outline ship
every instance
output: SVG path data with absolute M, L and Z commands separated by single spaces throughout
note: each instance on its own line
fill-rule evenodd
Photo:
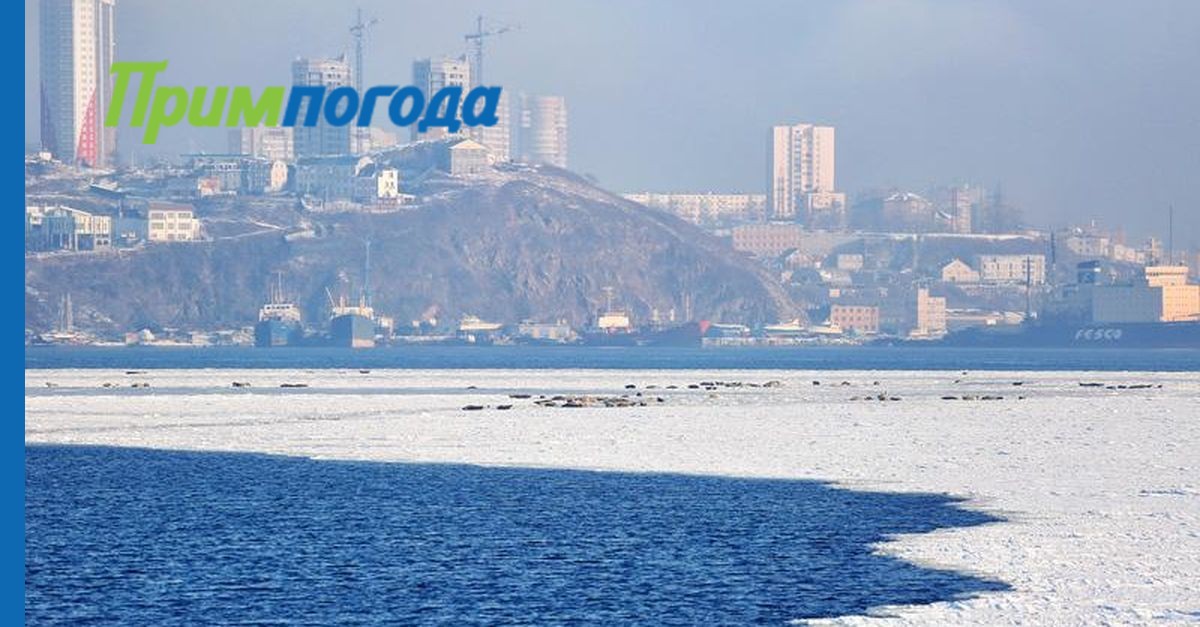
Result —
M 615 347 L 646 346 L 697 347 L 701 346 L 703 337 L 709 327 L 709 321 L 676 323 L 673 309 L 669 314 L 667 320 L 660 320 L 657 311 L 653 312 L 650 324 L 644 328 L 638 328 L 633 325 L 631 316 L 627 310 L 612 307 L 612 288 L 605 288 L 607 299 L 607 306 L 597 317 L 594 325 L 582 334 L 582 344 L 590 346 Z
M 1161 265 L 1143 267 L 1140 276 L 1124 284 L 1097 284 L 1096 279 L 1099 268 L 1096 262 L 1078 263 L 1077 282 L 1067 287 L 1057 299 L 1056 305 L 1067 304 L 1061 311 L 1074 313 L 1052 315 L 1044 318 L 1028 316 L 1021 325 L 968 328 L 946 336 L 939 344 L 949 346 L 1083 348 L 1126 348 L 1149 349 L 1177 348 L 1200 349 L 1200 286 L 1188 282 L 1188 267 Z
M 371 304 L 370 267 L 371 239 L 364 240 L 365 250 L 362 288 L 357 303 L 350 303 L 344 293 L 336 302 L 327 287 L 326 292 L 330 302 L 331 309 L 328 340 L 329 345 L 337 347 L 360 348 L 373 348 L 376 344 L 377 332 L 382 332 L 384 339 L 390 338 L 394 325 L 391 318 L 381 316 L 377 317 Z
M 577 343 L 580 339 L 574 329 L 563 318 L 553 322 L 540 322 L 533 320 L 524 320 L 517 325 L 516 332 L 513 339 L 515 343 L 523 345 L 561 345 Z
M 503 341 L 502 332 L 503 324 L 499 323 L 486 321 L 474 315 L 465 315 L 460 321 L 456 336 L 457 340 L 468 344 L 481 345 L 489 345 Z
M 54 330 L 40 334 L 35 339 L 35 343 L 40 344 L 65 345 L 82 345 L 91 343 L 95 340 L 88 334 L 75 329 L 73 307 L 70 292 L 63 295 L 59 310 L 58 323 Z
M 376 341 L 376 325 L 373 308 L 366 303 L 366 299 L 363 295 L 356 304 L 350 304 L 344 296 L 334 303 L 331 297 L 331 313 L 329 327 L 329 345 L 337 347 L 362 348 L 374 348 Z
M 630 346 L 637 346 L 639 342 L 639 335 L 632 326 L 627 312 L 620 310 L 609 310 L 601 313 L 597 318 L 595 325 L 585 330 L 582 336 L 582 344 L 590 346 L 603 346 L 607 347 Z
M 708 320 L 700 321 L 654 325 L 640 333 L 639 344 L 646 346 L 695 347 L 700 346 L 711 325 Z
M 960 347 L 1025 348 L 1133 348 L 1147 349 L 1182 348 L 1200 349 L 1200 321 L 1156 322 L 1096 322 L 1058 320 L 1054 321 L 1031 321 L 1019 325 L 974 327 L 955 332 L 942 339 L 939 345 Z
M 259 310 L 259 319 L 254 328 L 255 347 L 263 348 L 299 345 L 303 335 L 300 309 L 293 303 L 286 300 L 283 294 L 281 278 L 277 278 L 277 284 L 272 287 L 268 300 Z
M 581 337 L 582 343 L 589 346 L 620 347 L 625 346 L 637 346 L 639 337 L 632 324 L 631 316 L 627 310 L 615 308 L 613 303 L 614 287 L 608 286 L 603 288 L 606 298 L 606 306 L 596 317 L 594 324 L 585 330 Z

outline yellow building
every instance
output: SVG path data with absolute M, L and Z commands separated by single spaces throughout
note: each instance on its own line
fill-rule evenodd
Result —
M 915 326 L 909 335 L 923 337 L 943 335 L 947 331 L 946 320 L 946 297 L 931 297 L 927 288 L 920 288 L 917 293 L 916 302 Z
M 740 225 L 732 229 L 732 243 L 735 250 L 765 257 L 776 256 L 788 250 L 801 247 L 803 232 L 799 225 L 791 224 L 768 223 Z
M 156 202 L 151 202 L 146 212 L 147 226 L 147 241 L 154 242 L 192 241 L 199 239 L 200 233 L 200 227 L 199 220 L 194 217 L 194 213 L 190 205 Z
M 835 325 L 846 331 L 852 331 L 862 334 L 878 334 L 880 322 L 880 308 L 876 306 L 852 305 L 843 305 L 835 304 L 831 306 L 830 317 L 831 324 Z
M 942 281 L 946 282 L 962 284 L 975 284 L 980 282 L 980 274 L 963 261 L 956 258 L 942 267 L 941 276 Z

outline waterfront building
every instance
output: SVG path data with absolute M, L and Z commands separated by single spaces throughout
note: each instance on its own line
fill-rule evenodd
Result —
M 915 303 L 915 323 L 910 335 L 921 337 L 942 336 L 947 330 L 946 303 L 946 298 L 930 296 L 927 288 L 918 288 Z
M 839 327 L 845 331 L 851 331 L 861 334 L 875 334 L 879 332 L 880 322 L 880 310 L 879 306 L 833 304 L 830 311 L 830 323 Z

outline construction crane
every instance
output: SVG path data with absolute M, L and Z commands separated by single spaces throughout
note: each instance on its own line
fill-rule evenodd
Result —
M 518 29 L 520 25 L 499 25 L 485 30 L 484 18 L 481 14 L 476 20 L 476 32 L 465 34 L 464 39 L 472 49 L 473 65 L 471 73 L 472 86 L 478 86 L 483 84 L 483 73 L 484 39 L 494 37 Z
M 363 45 L 364 39 L 367 29 L 379 23 L 380 20 L 373 18 L 364 23 L 362 9 L 358 7 L 357 12 L 356 21 L 349 29 L 351 34 L 354 39 L 355 51 L 354 81 L 356 90 L 361 94 L 363 87 Z

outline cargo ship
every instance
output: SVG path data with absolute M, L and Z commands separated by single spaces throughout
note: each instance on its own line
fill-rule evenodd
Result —
M 582 344 L 589 346 L 625 347 L 634 346 L 667 346 L 678 347 L 701 346 L 703 337 L 709 328 L 709 321 L 677 323 L 654 324 L 644 329 L 638 329 L 632 326 L 628 313 L 620 310 L 610 310 L 601 314 L 597 319 L 596 325 L 582 334 Z
M 1077 283 L 1067 287 L 1058 299 L 1058 305 L 1068 305 L 1065 310 L 1077 313 L 1030 319 L 1021 324 L 1007 327 L 978 327 L 966 329 L 946 336 L 939 344 L 950 346 L 1095 348 L 1123 348 L 1154 349 L 1169 348 L 1200 349 L 1200 287 L 1188 281 L 1188 267 L 1161 265 L 1144 267 L 1139 277 L 1124 284 L 1101 284 L 1097 282 L 1099 266 L 1095 261 L 1078 264 Z
M 582 344 L 590 346 L 618 347 L 627 346 L 637 346 L 639 338 L 632 324 L 628 311 L 612 308 L 610 294 L 608 307 L 596 317 L 595 324 L 582 334 Z
M 477 345 L 489 345 L 503 342 L 503 324 L 499 323 L 486 321 L 474 315 L 465 315 L 460 321 L 456 336 L 457 341 L 468 344 Z
M 1141 348 L 1145 349 L 1182 348 L 1200 349 L 1200 321 L 1162 322 L 1131 322 L 1115 323 L 1052 321 L 1034 321 L 1019 325 L 969 328 L 950 334 L 939 343 L 945 346 L 971 347 L 1056 348 Z
M 700 321 L 675 324 L 655 325 L 641 333 L 640 344 L 647 346 L 696 347 L 700 346 L 711 325 L 706 319 Z
M 287 302 L 282 291 L 281 278 L 271 290 L 268 301 L 260 308 L 259 319 L 254 328 L 255 347 L 263 348 L 299 345 L 303 335 L 300 309 L 293 302 Z
M 357 304 L 348 304 L 344 297 L 332 306 L 329 327 L 329 342 L 331 346 L 355 348 L 373 348 L 376 343 L 376 325 L 373 308 L 368 305 L 364 296 L 360 298 Z
M 634 326 L 629 311 L 613 307 L 613 289 L 609 287 L 604 289 L 607 299 L 607 306 L 597 317 L 594 325 L 583 333 L 581 339 L 583 345 L 609 347 L 650 346 L 675 346 L 680 347 L 701 346 L 703 337 L 709 327 L 709 321 L 676 323 L 673 309 L 668 315 L 666 320 L 659 319 L 657 310 L 653 312 L 651 322 L 647 327 L 640 329 Z

